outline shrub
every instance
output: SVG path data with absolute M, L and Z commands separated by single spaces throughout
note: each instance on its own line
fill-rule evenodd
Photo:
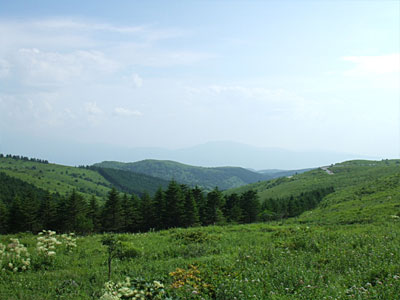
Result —
M 14 238 L 10 238 L 11 243 L 6 246 L 0 243 L 0 267 L 2 271 L 10 271 L 14 272 L 23 271 L 27 270 L 30 266 L 30 255 L 27 249 L 24 245 L 20 243 L 18 239 Z
M 169 299 L 162 283 L 158 281 L 148 282 L 140 278 L 137 278 L 131 281 L 128 276 L 125 281 L 116 283 L 110 281 L 105 284 L 104 294 L 101 296 L 100 300 L 108 300 L 131 299 L 147 299 L 151 300 L 162 299 Z

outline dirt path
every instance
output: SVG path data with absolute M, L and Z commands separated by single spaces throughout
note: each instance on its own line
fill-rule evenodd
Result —
M 330 170 L 327 168 L 329 167 L 321 167 L 321 169 L 325 171 L 327 174 L 331 175 L 335 174 Z

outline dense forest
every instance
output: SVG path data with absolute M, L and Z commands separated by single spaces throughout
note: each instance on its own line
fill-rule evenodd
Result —
M 236 224 L 249 223 L 296 216 L 305 210 L 315 207 L 326 194 L 333 192 L 333 189 L 324 189 L 302 194 L 297 197 L 277 200 L 269 199 L 261 204 L 256 192 L 251 190 L 238 194 L 225 195 L 217 188 L 207 193 L 197 187 L 193 188 L 172 180 L 164 191 L 161 186 L 152 198 L 147 192 L 139 196 L 135 194 L 130 195 L 121 193 L 114 187 L 109 193 L 104 205 L 100 206 L 94 194 L 90 199 L 86 199 L 75 190 L 64 196 L 57 194 L 52 194 L 20 180 L 0 172 L 0 233 L 11 233 L 28 231 L 37 232 L 43 229 L 52 229 L 63 232 L 93 233 L 98 232 L 140 232 L 178 227 L 189 227 L 194 226 L 232 223 Z

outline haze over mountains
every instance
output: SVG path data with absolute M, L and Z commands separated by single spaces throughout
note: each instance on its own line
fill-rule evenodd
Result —
M 223 141 L 217 141 L 179 149 L 171 149 L 152 147 L 139 147 L 133 148 L 100 144 L 84 144 L 61 141 L 56 143 L 50 143 L 44 140 L 40 142 L 31 142 L 29 138 L 9 142 L 3 138 L 0 153 L 12 153 L 30 157 L 45 158 L 52 162 L 68 165 L 89 165 L 103 161 L 135 162 L 148 159 L 169 160 L 191 165 L 209 167 L 235 166 L 257 170 L 275 169 L 288 170 L 312 168 L 353 159 L 379 159 L 387 157 L 370 157 L 363 155 L 320 150 L 308 151 L 298 151 L 276 148 L 258 147 L 235 142 Z M 21 149 L 25 149 L 22 154 Z

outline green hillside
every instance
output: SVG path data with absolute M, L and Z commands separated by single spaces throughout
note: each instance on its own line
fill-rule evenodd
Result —
M 92 170 L 96 171 L 100 174 L 119 190 L 123 192 L 131 194 L 142 195 L 146 192 L 150 195 L 154 195 L 160 187 L 164 189 L 168 186 L 169 181 L 159 178 L 153 177 L 148 175 L 142 174 L 116 169 L 107 168 L 91 167 Z
M 0 171 L 8 175 L 29 183 L 42 189 L 52 192 L 57 192 L 64 195 L 74 189 L 86 196 L 95 195 L 101 197 L 106 196 L 110 189 L 111 185 L 106 179 L 97 172 L 92 170 L 49 163 L 45 163 L 7 157 L 0 157 Z
M 259 182 L 227 191 L 226 193 L 241 193 L 247 190 L 253 189 L 257 192 L 261 200 L 269 198 L 279 198 L 286 197 L 321 188 L 333 187 L 337 190 L 362 183 L 366 181 L 372 180 L 399 173 L 400 171 L 400 160 L 387 160 L 379 161 L 355 160 L 336 164 L 325 168 L 320 168 L 300 174 L 268 181 Z
M 316 209 L 304 213 L 294 222 L 324 224 L 349 224 L 360 223 L 362 224 L 388 221 L 400 218 L 400 172 L 393 175 L 370 180 L 360 184 L 353 186 L 346 187 L 326 196 Z
M 19 179 L 43 190 L 64 195 L 75 189 L 88 199 L 90 196 L 94 195 L 99 198 L 105 198 L 113 185 L 120 191 L 131 194 L 141 195 L 146 191 L 152 195 L 160 187 L 165 188 L 169 183 L 165 180 L 146 175 L 115 169 L 73 167 L 56 164 L 48 163 L 44 161 L 7 157 L 0 157 L 0 171 L 13 178 Z
M 48 194 L 48 192 L 22 180 L 9 176 L 2 172 L 0 172 L 0 203 L 9 204 L 17 197 L 21 198 L 28 197 L 37 199 L 41 199 L 45 198 Z
M 228 189 L 271 178 L 270 176 L 257 173 L 243 168 L 235 167 L 221 167 L 211 168 L 191 166 L 172 161 L 148 160 L 138 161 L 140 162 L 127 163 L 108 161 L 96 164 L 93 166 L 117 169 L 145 174 L 167 180 L 175 179 L 176 181 L 193 186 L 199 186 L 208 189 L 212 189 L 217 186 L 221 189 Z
M 165 230 L 140 234 L 121 234 L 117 236 L 130 251 L 125 254 L 125 259 L 114 259 L 111 280 L 122 283 L 129 276 L 131 280 L 124 289 L 131 293 L 143 290 L 147 287 L 164 287 L 158 299 L 287 299 L 375 299 L 380 300 L 397 299 L 400 292 L 400 174 L 393 174 L 361 183 L 357 186 L 344 187 L 326 197 L 317 209 L 305 213 L 299 217 L 277 222 L 241 225 L 217 226 Z M 110 291 L 104 288 L 107 279 L 107 248 L 102 243 L 103 235 L 92 235 L 81 237 L 77 240 L 77 248 L 67 252 L 64 245 L 57 246 L 55 258 L 44 266 L 40 263 L 45 260 L 36 252 L 36 236 L 29 234 L 21 234 L 10 236 L 0 236 L 0 242 L 6 245 L 10 237 L 19 238 L 31 254 L 33 265 L 31 269 L 14 273 L 9 270 L 6 258 L 2 265 L 6 268 L 4 280 L 0 281 L 0 299 L 15 299 L 15 286 L 19 284 L 18 299 L 101 299 L 110 299 L 106 292 L 118 291 L 116 287 Z M 142 299 L 155 299 L 150 296 Z
M 258 193 L 278 199 L 305 197 L 327 187 L 334 187 L 336 191 L 330 191 L 323 195 L 316 208 L 305 212 L 297 217 L 266 223 L 199 227 L 183 229 L 177 228 L 155 232 L 116 235 L 123 246 L 120 259 L 113 260 L 111 278 L 112 282 L 123 282 L 128 275 L 132 281 L 123 289 L 132 294 L 151 286 L 153 292 L 162 285 L 163 289 L 159 299 L 305 299 L 398 299 L 400 291 L 400 176 L 398 160 L 377 162 L 365 161 L 350 161 L 295 176 L 252 185 L 259 187 Z M 104 284 L 109 281 L 107 274 L 107 248 L 102 242 L 105 235 L 88 235 L 77 238 L 77 247 L 68 252 L 65 244 L 57 246 L 51 260 L 38 253 L 37 236 L 25 233 L 12 235 L 0 235 L 0 243 L 10 246 L 10 238 L 16 238 L 28 248 L 32 262 L 28 269 L 14 272 L 10 269 L 8 255 L 3 256 L 4 280 L 0 280 L 0 299 L 110 299 Z M 108 284 L 109 293 L 118 290 L 112 285 Z M 11 179 L 14 185 L 25 185 L 15 179 Z M 248 185 L 240 191 L 249 190 Z M 56 239 L 63 240 L 58 234 Z M 149 296 L 143 299 L 155 299 Z M 16 258 L 12 263 L 19 263 Z

